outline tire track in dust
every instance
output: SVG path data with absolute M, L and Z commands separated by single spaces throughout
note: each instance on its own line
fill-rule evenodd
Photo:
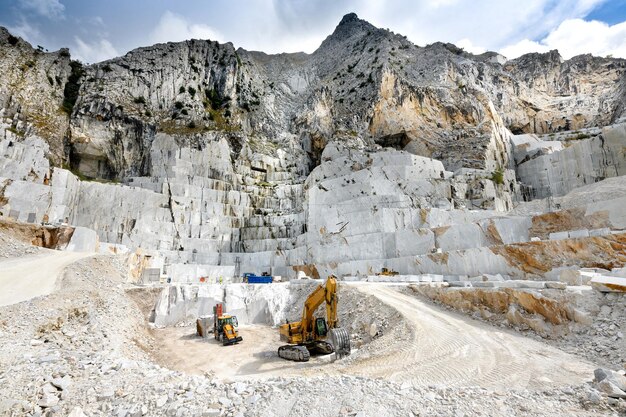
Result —
M 366 358 L 356 360 L 345 367 L 344 371 L 362 376 L 387 378 L 400 382 L 408 381 L 417 386 L 431 385 L 456 386 L 476 385 L 494 389 L 527 388 L 540 389 L 556 385 L 581 383 L 589 379 L 594 368 L 591 364 L 550 346 L 507 330 L 493 327 L 457 313 L 452 313 L 426 303 L 416 298 L 399 292 L 388 286 L 368 284 L 357 286 L 360 291 L 374 296 L 395 309 L 402 315 L 408 327 L 409 336 L 400 340 L 391 339 L 382 344 L 381 350 Z

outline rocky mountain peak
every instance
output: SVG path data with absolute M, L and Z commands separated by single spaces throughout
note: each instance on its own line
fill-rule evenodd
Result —
M 341 21 L 340 20 L 339 26 L 349 24 L 353 22 L 356 22 L 360 21 L 357 14 L 355 13 L 347 13 L 349 14 L 344 15 Z
M 551 50 L 551 51 L 543 53 L 534 52 L 523 55 L 513 60 L 515 62 L 519 65 L 524 65 L 532 63 L 538 65 L 559 65 L 564 62 L 564 61 L 558 50 Z
M 377 28 L 368 22 L 359 18 L 355 13 L 349 13 L 344 16 L 332 34 L 325 39 L 319 49 L 332 48 L 333 45 L 343 43 L 351 39 L 359 39 L 366 34 L 378 30 Z

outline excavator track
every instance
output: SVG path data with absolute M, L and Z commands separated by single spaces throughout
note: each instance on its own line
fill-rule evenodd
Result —
M 310 358 L 310 354 L 308 350 L 305 346 L 297 345 L 283 345 L 278 348 L 278 354 L 281 358 L 293 361 L 300 362 L 307 362 Z
M 332 344 L 323 340 L 318 340 L 309 343 L 305 345 L 309 352 L 314 355 L 325 355 L 333 353 L 334 349 Z
M 350 338 L 348 332 L 343 328 L 334 328 L 329 331 L 329 336 L 330 342 L 333 347 L 337 358 L 341 358 L 349 355 L 351 351 Z

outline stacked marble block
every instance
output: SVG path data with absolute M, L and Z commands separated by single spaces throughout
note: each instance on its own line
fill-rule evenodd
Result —
M 290 299 L 289 283 L 264 285 L 244 284 L 232 284 L 225 286 L 217 284 L 197 285 L 180 285 L 176 284 L 163 289 L 156 303 L 154 314 L 151 320 L 156 326 L 170 326 L 195 323 L 196 318 L 206 316 L 212 316 L 212 310 L 216 303 L 224 303 L 225 310 L 230 314 L 237 316 L 239 324 L 263 324 L 276 325 L 285 321 L 285 311 Z
M 170 136 L 159 134 L 152 146 L 150 176 L 130 178 L 125 185 L 78 181 L 68 170 L 49 169 L 44 141 L 34 138 L 0 142 L 0 173 L 8 178 L 0 179 L 0 188 L 8 202 L 1 209 L 41 221 L 46 214 L 50 222 L 69 220 L 71 224 L 95 229 L 103 247 L 110 251 L 141 248 L 146 254 L 163 258 L 166 271 L 175 281 L 194 283 L 202 276 L 209 282 L 231 278 L 237 272 L 267 272 L 288 277 L 295 276 L 294 267 L 313 266 L 320 275 L 375 276 L 384 266 L 405 275 L 426 274 L 449 276 L 500 273 L 514 278 L 521 273 L 491 247 L 529 241 L 533 216 L 505 216 L 502 210 L 510 202 L 511 194 L 505 187 L 494 185 L 481 170 L 460 170 L 454 174 L 445 170 L 440 161 L 386 149 L 375 153 L 342 149 L 330 143 L 322 156 L 322 162 L 305 181 L 286 168 L 290 161 L 284 156 L 270 157 L 242 149 L 249 159 L 231 162 L 229 145 L 223 138 L 209 141 L 201 148 L 179 144 Z M 518 138 L 515 157 L 525 163 L 565 150 L 556 143 L 532 143 Z M 607 211 L 611 229 L 626 228 L 623 198 L 586 204 L 587 212 Z M 469 210 L 477 200 L 484 209 L 484 202 L 491 201 L 493 210 Z M 590 235 L 607 230 L 591 231 Z
M 603 128 L 600 135 L 587 139 L 568 140 L 564 144 L 557 141 L 543 141 L 533 135 L 522 135 L 513 138 L 514 155 L 517 165 L 517 173 L 520 181 L 532 187 L 534 198 L 541 198 L 564 195 L 575 188 L 594 183 L 609 177 L 614 177 L 626 175 L 626 154 L 622 151 L 626 145 L 626 124 L 618 124 Z
M 266 156 L 253 158 L 249 165 L 237 164 L 234 170 L 230 158 L 230 149 L 224 140 L 209 142 L 202 151 L 190 148 L 172 149 L 174 141 L 165 135 L 158 135 L 152 150 L 152 178 L 133 178 L 131 183 L 156 190 L 171 201 L 169 218 L 173 229 L 169 234 L 177 240 L 158 248 L 172 266 L 170 273 L 181 269 L 176 265 L 190 263 L 201 264 L 208 276 L 213 277 L 224 274 L 222 266 L 232 266 L 238 263 L 256 273 L 265 263 L 246 263 L 242 251 L 260 253 L 265 259 L 270 253 L 294 247 L 295 237 L 303 232 L 304 226 L 302 184 L 294 184 L 288 173 L 280 170 L 281 161 Z M 189 274 L 184 274 L 179 278 L 187 282 Z M 216 267 L 209 271 L 211 265 Z
M 514 218 L 504 217 L 498 211 L 454 209 L 452 194 L 455 179 L 452 173 L 446 171 L 440 161 L 396 151 L 384 151 L 370 155 L 355 153 L 345 156 L 334 154 L 332 160 L 323 163 L 313 171 L 307 180 L 308 198 L 308 233 L 298 240 L 307 247 L 306 263 L 314 263 L 322 276 L 329 273 L 366 276 L 379 272 L 384 267 L 391 267 L 404 274 L 429 273 L 428 268 L 420 268 L 419 263 L 432 263 L 441 253 L 505 243 L 528 241 L 529 217 Z M 457 272 L 465 269 L 474 260 L 459 256 Z M 487 269 L 493 265 L 487 254 L 486 267 L 469 268 L 473 273 Z M 490 226 L 500 234 L 495 238 L 491 236 Z
M 452 176 L 439 161 L 395 151 L 385 151 L 373 154 L 359 153 L 326 161 L 315 170 L 305 184 L 279 183 L 266 186 L 267 172 L 279 173 L 273 167 L 281 164 L 265 156 L 235 170 L 227 159 L 228 145 L 223 141 L 209 142 L 202 151 L 190 148 L 178 148 L 173 139 L 165 135 L 158 135 L 153 145 L 151 157 L 152 168 L 151 177 L 131 178 L 127 185 L 80 182 L 69 172 L 55 168 L 52 177 L 52 187 L 25 181 L 28 187 L 41 187 L 42 200 L 57 202 L 54 206 L 46 206 L 48 211 L 70 219 L 70 223 L 94 228 L 104 245 L 143 249 L 148 255 L 164 257 L 167 272 L 176 281 L 191 282 L 201 276 L 212 282 L 235 273 L 234 265 L 239 265 L 239 272 L 267 272 L 288 277 L 294 275 L 293 266 L 317 265 L 322 273 L 371 274 L 390 264 L 408 274 L 415 271 L 416 257 L 425 257 L 427 263 L 437 250 L 444 252 L 483 246 L 489 242 L 484 221 L 499 214 L 493 211 L 452 210 L 450 187 Z M 516 228 L 500 227 L 503 235 Z M 525 241 L 528 236 L 518 232 L 518 241 Z M 496 220 L 523 224 L 524 220 Z
M 46 221 L 50 223 L 59 223 L 68 220 L 75 205 L 80 182 L 72 174 L 65 170 L 56 168 L 51 170 L 46 155 L 49 146 L 39 137 L 29 137 L 20 143 L 9 131 L 5 131 L 6 139 L 0 141 L 0 189 L 3 197 L 7 202 L 0 210 L 3 215 L 23 222 L 40 223 Z
M 266 180 L 233 173 L 228 147 L 222 140 L 211 143 L 201 152 L 191 148 L 171 149 L 173 139 L 159 135 L 154 144 L 151 157 L 153 176 L 129 179 L 128 185 L 80 181 L 69 171 L 57 168 L 51 170 L 45 157 L 47 145 L 36 137 L 24 141 L 6 140 L 0 142 L 0 162 L 3 176 L 0 180 L 3 196 L 9 202 L 2 207 L 3 214 L 23 221 L 40 222 L 47 218 L 49 222 L 63 222 L 90 227 L 97 231 L 103 247 L 115 252 L 123 248 L 142 248 L 146 254 L 163 257 L 173 273 L 180 273 L 183 281 L 190 280 L 189 268 L 179 267 L 189 263 L 202 265 L 203 270 L 197 272 L 210 277 L 233 276 L 236 255 L 222 260 L 222 254 L 241 251 L 255 251 L 264 259 L 277 251 L 295 247 L 295 237 L 304 231 L 303 196 L 302 184 L 274 184 L 270 187 L 254 184 Z M 254 272 L 261 266 L 270 266 L 269 262 L 258 262 L 252 255 L 250 263 L 242 265 Z M 257 164 L 267 167 L 267 160 Z M 286 176 L 275 170 L 274 175 Z

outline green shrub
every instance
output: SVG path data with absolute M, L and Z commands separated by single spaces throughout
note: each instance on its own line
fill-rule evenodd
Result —
M 174 105 L 176 109 L 180 110 L 181 109 L 182 109 L 184 105 L 183 104 L 182 102 L 178 101 L 176 101 Z
M 222 107 L 226 100 L 227 102 L 226 98 L 221 98 L 218 92 L 214 89 L 206 89 L 205 92 L 206 97 L 210 104 L 211 108 L 216 110 Z
M 16 37 L 12 35 L 9 35 L 8 40 L 9 44 L 13 46 L 15 46 L 18 42 L 19 39 Z
M 503 170 L 499 168 L 494 171 L 490 179 L 495 183 L 500 185 L 504 184 L 504 174 Z
M 179 94 L 181 94 L 185 93 L 186 90 L 184 86 L 181 86 L 179 89 Z
M 139 96 L 139 97 L 134 98 L 134 103 L 137 104 L 146 104 L 146 101 L 144 97 L 143 96 Z
M 196 91 L 196 89 L 190 86 L 189 86 L 187 90 L 189 94 L 190 94 L 192 98 L 195 97 Z

